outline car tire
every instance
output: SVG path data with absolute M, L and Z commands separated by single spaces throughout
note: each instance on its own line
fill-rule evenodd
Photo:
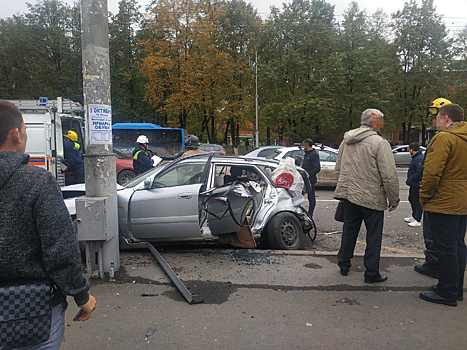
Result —
M 135 173 L 131 170 L 126 169 L 119 172 L 117 176 L 117 183 L 121 185 L 123 185 L 125 184 L 135 177 Z
M 273 249 L 288 250 L 294 250 L 302 248 L 303 238 L 303 232 L 299 221 L 295 215 L 287 212 L 283 212 L 275 215 L 269 222 L 267 226 L 268 240 Z

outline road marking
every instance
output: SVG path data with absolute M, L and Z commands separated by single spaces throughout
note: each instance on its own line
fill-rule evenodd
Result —
M 382 249 L 398 253 L 407 254 L 413 254 L 418 255 L 419 253 L 407 251 L 405 250 L 395 248 L 383 246 L 381 246 L 381 250 Z M 367 246 L 365 242 L 359 241 L 357 239 L 356 243 Z M 331 234 L 329 233 L 320 233 L 318 232 L 319 236 L 320 235 L 326 236 Z M 340 240 L 342 240 L 342 238 L 341 237 L 332 235 L 332 238 L 336 238 Z
M 323 200 L 318 199 L 315 201 L 320 202 L 338 202 L 339 200 L 332 199 L 328 200 L 323 199 Z M 409 203 L 409 201 L 400 201 L 400 203 Z

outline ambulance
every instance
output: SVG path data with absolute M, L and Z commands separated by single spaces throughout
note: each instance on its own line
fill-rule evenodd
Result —
M 78 138 L 78 142 L 81 146 L 81 152 L 84 153 L 84 110 L 80 103 L 59 97 L 55 100 L 49 100 L 43 97 L 38 100 L 10 100 L 10 102 L 16 105 L 21 111 L 23 115 L 23 119 L 27 127 L 28 140 L 26 148 L 26 153 L 30 155 L 30 159 L 29 164 L 42 167 L 53 173 L 61 187 L 67 184 L 66 178 L 67 176 L 67 165 L 64 161 L 63 140 L 63 134 L 70 130 L 76 131 Z

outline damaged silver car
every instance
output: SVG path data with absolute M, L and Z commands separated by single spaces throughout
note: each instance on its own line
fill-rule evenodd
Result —
M 125 248 L 126 240 L 132 243 L 141 242 L 149 242 L 154 243 L 215 241 L 231 244 L 238 247 L 256 247 L 256 241 L 268 241 L 273 249 L 301 249 L 304 235 L 314 228 L 314 224 L 307 211 L 300 206 L 305 200 L 303 195 L 275 185 L 271 179 L 271 174 L 280 163 L 272 160 L 251 159 L 236 157 L 222 157 L 204 153 L 178 159 L 168 164 L 158 166 L 132 180 L 117 191 L 119 228 L 122 239 L 121 249 Z M 309 185 L 307 173 L 299 169 L 305 181 L 305 185 Z

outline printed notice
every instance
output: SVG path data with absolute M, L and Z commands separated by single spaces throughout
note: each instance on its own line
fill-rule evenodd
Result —
M 89 120 L 88 118 L 89 125 L 90 143 L 92 144 L 111 143 L 112 141 L 111 108 L 111 106 L 107 105 L 91 104 L 89 106 Z

